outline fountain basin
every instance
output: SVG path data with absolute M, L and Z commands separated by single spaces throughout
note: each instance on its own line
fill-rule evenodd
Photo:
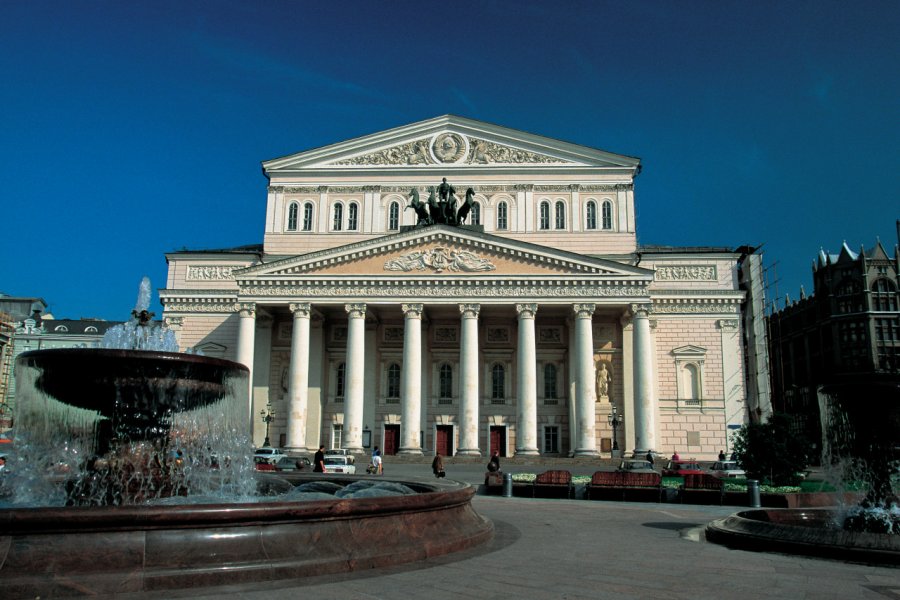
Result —
M 115 506 L 0 510 L 0 584 L 6 597 L 52 597 L 135 592 L 289 579 L 397 565 L 472 548 L 493 538 L 493 524 L 476 513 L 470 504 L 475 488 L 461 482 L 411 479 L 400 482 L 421 493 L 407 496 L 298 502 L 164 506 Z M 298 480 L 350 483 L 357 477 L 311 474 Z
M 881 563 L 900 564 L 900 536 L 854 531 L 845 531 L 838 524 L 843 522 L 844 512 L 831 508 L 811 509 L 770 509 L 743 511 L 712 522 L 706 527 L 706 538 L 713 542 L 742 549 L 800 554 L 841 559 L 869 563 Z

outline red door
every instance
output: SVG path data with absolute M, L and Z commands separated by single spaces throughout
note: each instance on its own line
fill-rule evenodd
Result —
M 436 452 L 443 456 L 452 456 L 453 452 L 453 425 L 438 425 L 436 428 L 436 441 L 435 446 Z
M 498 452 L 499 456 L 504 457 L 506 456 L 506 426 L 490 426 L 490 452 L 492 456 L 494 452 Z
M 396 455 L 399 448 L 400 434 L 400 425 L 385 425 L 384 434 L 383 455 Z

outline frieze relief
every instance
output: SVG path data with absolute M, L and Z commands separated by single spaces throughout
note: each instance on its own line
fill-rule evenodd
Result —
M 713 313 L 720 314 L 725 313 L 730 314 L 739 312 L 739 304 L 711 303 L 669 303 L 665 304 L 655 303 L 653 309 L 653 313 L 677 314 L 682 313 L 694 314 Z
M 232 313 L 237 312 L 236 307 L 233 301 L 209 302 L 165 302 L 165 309 L 167 312 L 188 313 Z
M 715 265 L 682 265 L 678 266 L 660 266 L 655 268 L 655 281 L 717 281 L 717 270 Z
M 233 270 L 240 267 L 217 265 L 208 265 L 204 266 L 189 266 L 187 272 L 185 279 L 188 281 L 203 281 L 234 280 Z
M 456 272 L 480 272 L 496 270 L 496 266 L 486 259 L 481 258 L 469 251 L 455 251 L 440 247 L 431 249 L 411 252 L 385 262 L 384 271 L 421 271 L 427 268 L 439 273 L 445 270 Z
M 324 285 L 320 286 L 308 285 L 286 286 L 249 286 L 241 289 L 241 295 L 269 297 L 340 298 L 352 297 L 441 298 L 489 297 L 498 298 L 519 298 L 524 297 L 547 298 L 583 298 L 600 297 L 607 298 L 616 297 L 645 299 L 648 295 L 647 289 L 640 286 L 617 286 L 577 285 L 569 286 L 501 285 L 495 284 L 480 286 L 432 286 L 414 285 L 406 286 L 388 284 L 384 285 Z

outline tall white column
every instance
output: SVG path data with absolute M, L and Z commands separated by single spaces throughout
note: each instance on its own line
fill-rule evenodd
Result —
M 399 454 L 422 455 L 420 443 L 421 409 L 422 348 L 421 337 L 421 327 L 423 308 L 423 304 L 402 304 L 405 320 L 402 377 L 401 388 L 401 442 L 399 450 Z
M 236 355 L 236 361 L 244 365 L 249 369 L 248 386 L 248 410 L 250 417 L 250 424 L 254 423 L 253 406 L 253 370 L 255 339 L 256 313 L 256 303 L 238 303 L 239 321 Z
M 458 454 L 480 456 L 479 441 L 479 372 L 478 349 L 478 318 L 480 311 L 480 304 L 463 304 L 459 306 L 462 317 L 461 334 L 460 386 L 461 406 L 461 427 Z
M 575 314 L 575 343 L 577 355 L 575 356 L 576 378 L 576 391 L 577 435 L 574 456 L 592 456 L 597 455 L 595 434 L 595 396 L 593 350 L 592 317 L 595 310 L 595 304 L 577 304 L 573 306 Z
M 287 448 L 294 450 L 306 450 L 307 411 L 309 380 L 310 326 L 311 307 L 309 303 L 290 304 L 290 309 L 293 314 L 293 322 L 289 374 L 288 401 L 289 406 Z
M 346 304 L 345 309 L 349 315 L 345 371 L 345 407 L 343 429 L 343 446 L 354 453 L 363 453 L 362 434 L 364 414 L 365 349 L 365 322 L 366 304 Z
M 538 304 L 516 304 L 518 315 L 518 377 L 516 455 L 535 455 L 539 454 L 537 443 L 538 439 L 537 430 L 537 392 L 535 318 Z
M 656 449 L 655 428 L 655 410 L 653 392 L 653 370 L 649 315 L 650 306 L 645 304 L 634 304 L 631 308 L 634 315 L 633 320 L 634 388 L 635 456 L 641 456 L 647 452 Z

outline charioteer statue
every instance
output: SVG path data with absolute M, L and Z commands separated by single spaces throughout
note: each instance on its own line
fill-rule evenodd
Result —
M 467 189 L 464 202 L 457 211 L 458 200 L 455 189 L 444 176 L 440 185 L 428 187 L 429 196 L 426 202 L 421 201 L 418 190 L 414 188 L 409 192 L 410 204 L 405 208 L 412 208 L 417 214 L 417 226 L 422 226 L 436 224 L 444 224 L 457 226 L 464 223 L 474 203 L 475 190 L 471 187 Z

